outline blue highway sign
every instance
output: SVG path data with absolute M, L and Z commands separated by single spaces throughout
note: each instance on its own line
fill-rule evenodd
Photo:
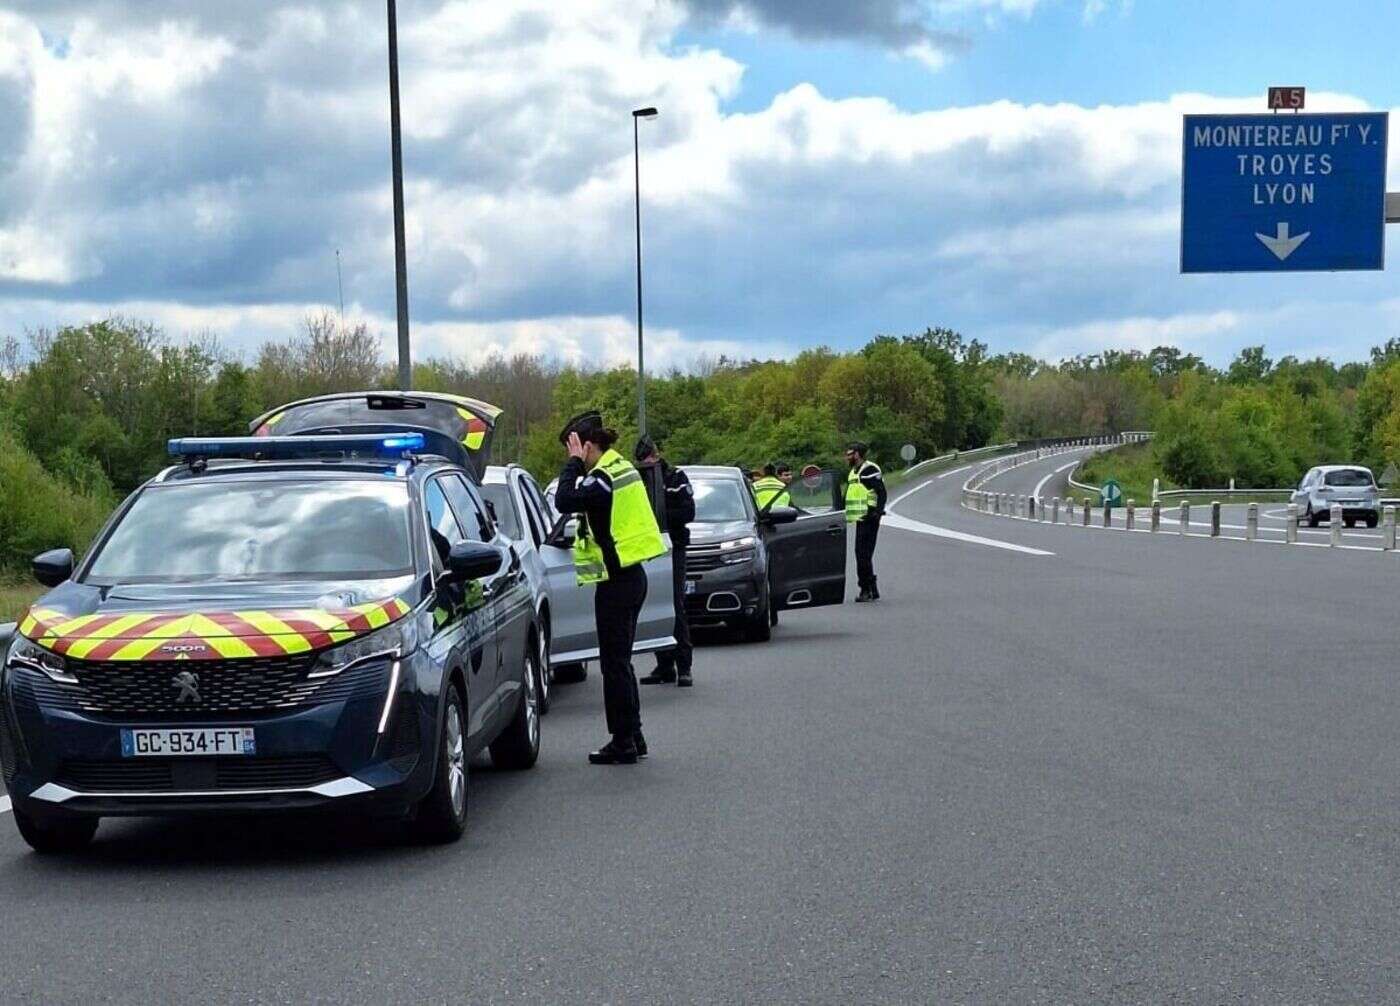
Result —
M 1388 113 L 1341 113 L 1335 114 L 1191 115 L 1184 116 L 1181 269 L 1184 273 L 1374 270 L 1383 269 Z

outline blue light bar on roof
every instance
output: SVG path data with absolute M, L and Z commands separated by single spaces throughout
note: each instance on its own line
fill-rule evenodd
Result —
M 415 432 L 392 432 L 375 434 L 348 434 L 266 437 L 176 438 L 168 441 L 168 454 L 184 459 L 243 458 L 282 459 L 319 459 L 329 455 L 366 454 L 384 458 L 401 458 L 425 448 L 424 434 Z

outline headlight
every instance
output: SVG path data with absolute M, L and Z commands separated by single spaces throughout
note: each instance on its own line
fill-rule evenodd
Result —
M 69 671 L 66 661 L 62 656 L 44 648 L 22 636 L 16 635 L 10 647 L 6 662 L 6 667 L 23 667 L 43 674 L 56 682 L 64 684 L 78 684 L 78 679 Z
M 420 615 L 411 614 L 387 626 L 325 651 L 318 657 L 316 667 L 308 677 L 315 678 L 338 674 L 355 664 L 379 657 L 390 658 L 406 657 L 418 647 L 420 638 L 419 623 Z
M 727 565 L 734 565 L 746 563 L 752 561 L 755 555 L 754 547 L 756 543 L 755 537 L 748 536 L 719 543 L 720 560 Z

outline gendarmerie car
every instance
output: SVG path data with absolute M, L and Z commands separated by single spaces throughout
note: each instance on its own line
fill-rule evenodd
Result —
M 510 543 L 493 526 L 466 457 L 429 453 L 447 435 L 426 427 L 356 433 L 171 441 L 171 453 L 181 460 L 140 487 L 119 508 L 80 563 L 65 549 L 35 559 L 35 576 L 51 589 L 23 618 L 0 667 L 0 766 L 21 834 L 39 852 L 74 849 L 91 840 L 101 817 L 347 806 L 405 818 L 425 839 L 454 840 L 467 824 L 467 763 L 485 748 L 502 767 L 533 767 L 541 744 L 536 688 L 539 632 L 524 571 Z M 398 409 L 397 420 L 424 415 Z

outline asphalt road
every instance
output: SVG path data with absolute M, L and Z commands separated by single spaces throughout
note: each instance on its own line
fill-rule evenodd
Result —
M 325 821 L 106 822 L 87 855 L 53 860 L 32 856 L 0 816 L 0 998 L 10 1001 L 305 1000 L 629 1002 L 1384 1002 L 1400 987 L 1400 754 L 1395 743 L 1400 701 L 1393 683 L 1395 555 L 1096 532 L 995 519 L 956 506 L 964 474 L 930 480 L 899 503 L 877 553 L 883 602 L 785 616 L 770 645 L 709 642 L 697 653 L 697 688 L 643 691 L 651 758 L 637 768 L 594 769 L 583 758 L 603 732 L 598 679 L 565 689 L 545 723 L 545 755 L 533 773 L 474 772 L 472 830 L 460 845 L 432 850 L 396 844 L 390 832 Z M 1026 491 L 1069 459 L 1061 456 L 1004 475 L 1007 491 Z

